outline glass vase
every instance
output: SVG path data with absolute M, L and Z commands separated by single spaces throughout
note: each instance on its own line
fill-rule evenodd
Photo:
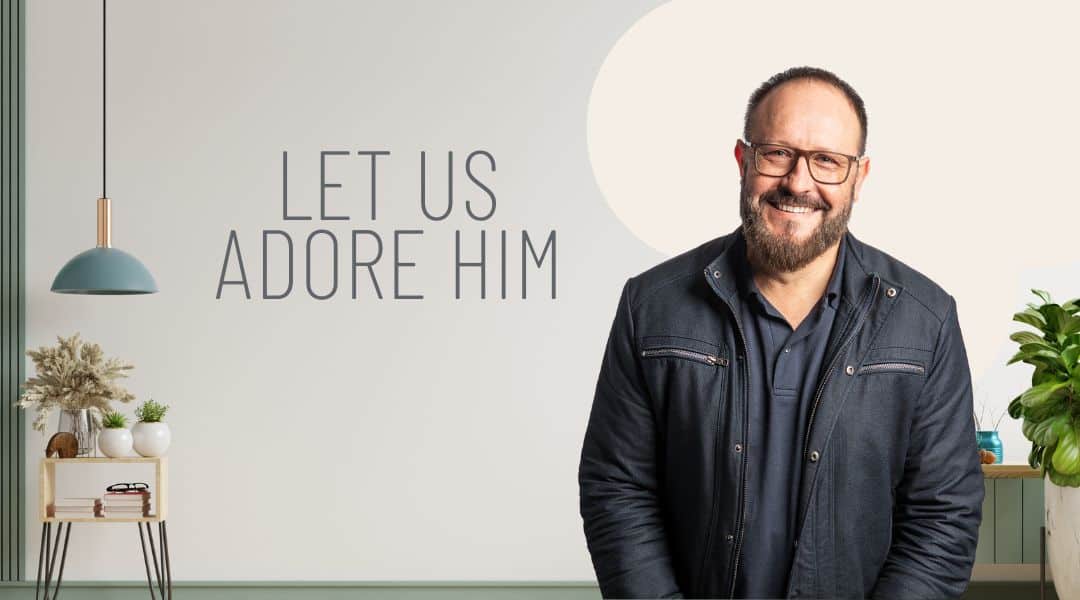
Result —
M 79 449 L 77 456 L 89 456 L 93 453 L 96 457 L 96 443 L 97 429 L 88 409 L 61 409 L 58 432 L 69 432 L 75 435 L 78 440 Z
M 1003 449 L 1001 440 L 996 430 L 981 430 L 977 432 L 978 448 L 992 452 L 995 456 L 995 464 L 999 464 L 1003 462 Z

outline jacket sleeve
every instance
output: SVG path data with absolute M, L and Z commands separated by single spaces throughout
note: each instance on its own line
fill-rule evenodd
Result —
M 910 432 L 904 473 L 896 491 L 891 545 L 875 585 L 872 598 L 951 598 L 961 596 L 966 590 L 974 561 L 985 491 L 973 422 L 973 407 L 970 369 L 957 317 L 955 299 L 950 296 L 948 309 L 942 324 L 927 379 L 916 406 Z
M 677 585 L 669 552 L 658 492 L 658 475 L 655 424 L 649 397 L 635 350 L 633 320 L 630 306 L 632 278 L 624 286 L 603 358 L 581 453 L 578 477 L 580 489 L 580 508 L 586 540 L 602 595 L 606 597 L 632 598 L 683 597 Z

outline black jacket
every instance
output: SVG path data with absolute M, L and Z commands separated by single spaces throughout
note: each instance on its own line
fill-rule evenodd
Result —
M 956 598 L 965 591 L 974 560 L 984 487 L 973 423 L 971 376 L 953 297 L 926 277 L 887 254 L 857 240 L 848 231 L 841 297 L 804 438 L 803 484 L 800 496 L 794 559 L 789 572 L 778 565 L 778 576 L 788 575 L 788 597 Z M 729 249 L 741 228 L 629 278 L 623 289 L 601 366 L 579 465 L 580 505 L 586 540 L 604 597 L 732 597 L 744 532 L 747 392 L 745 339 L 732 305 L 736 292 Z

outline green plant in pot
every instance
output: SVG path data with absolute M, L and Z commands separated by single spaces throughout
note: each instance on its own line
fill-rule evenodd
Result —
M 1027 460 L 1032 468 L 1041 468 L 1045 483 L 1046 522 L 1048 553 L 1056 587 L 1060 598 L 1073 597 L 1080 589 L 1080 571 L 1074 567 L 1080 563 L 1080 363 L 1080 297 L 1061 304 L 1053 303 L 1048 292 L 1032 289 L 1041 300 L 1041 304 L 1028 303 L 1025 310 L 1014 315 L 1013 320 L 1035 327 L 1036 332 L 1024 331 L 1014 333 L 1009 337 L 1021 346 L 1007 364 L 1021 361 L 1034 366 L 1030 387 L 1010 402 L 1008 412 L 1012 418 L 1022 419 L 1022 433 L 1033 444 Z
M 1041 290 L 1031 290 L 1044 301 L 1040 306 L 1029 302 L 1027 309 L 1014 315 L 1013 319 L 1036 328 L 1038 333 L 1023 331 L 1013 333 L 1009 338 L 1020 344 L 1020 349 L 1006 364 L 1022 361 L 1035 366 L 1031 387 L 1010 402 L 1008 410 L 1011 417 L 1023 420 L 1022 432 L 1033 444 L 1027 461 L 1034 468 L 1042 467 L 1044 475 L 1057 485 L 1075 487 L 1080 486 L 1080 370 L 1078 363 L 1080 352 L 1080 297 L 1060 305 L 1052 303 L 1048 293 Z
M 133 429 L 134 447 L 135 451 L 142 456 L 147 457 L 163 456 L 168 448 L 171 441 L 171 433 L 167 424 L 163 422 L 164 416 L 169 407 L 156 402 L 151 398 L 137 407 L 135 413 L 138 421 Z
M 102 420 L 103 429 L 98 434 L 98 447 L 108 457 L 116 458 L 130 456 L 133 448 L 133 435 L 127 428 L 127 417 L 119 412 L 111 410 L 104 413 Z

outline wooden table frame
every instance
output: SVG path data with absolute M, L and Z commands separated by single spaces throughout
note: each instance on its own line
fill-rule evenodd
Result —
M 44 599 L 48 600 L 54 571 L 58 574 L 52 597 L 58 595 L 63 573 L 72 523 L 136 523 L 139 532 L 150 597 L 156 600 L 155 586 L 163 599 L 172 599 L 172 585 L 166 521 L 167 514 L 168 462 L 166 457 L 130 457 L 116 458 L 94 457 L 80 457 L 71 459 L 45 458 L 41 461 L 39 513 L 42 524 L 42 533 L 35 598 L 38 598 L 44 573 Z M 57 518 L 53 510 L 56 498 L 56 464 L 126 464 L 141 463 L 153 464 L 155 468 L 155 492 L 152 499 L 154 513 L 145 517 L 91 517 Z M 158 548 L 154 542 L 151 523 L 158 523 Z M 61 534 L 64 539 L 58 569 L 56 562 L 61 543 Z M 150 561 L 152 555 L 156 582 L 151 578 Z M 51 534 L 52 523 L 58 523 L 54 541 Z M 149 538 L 149 557 L 146 538 Z

